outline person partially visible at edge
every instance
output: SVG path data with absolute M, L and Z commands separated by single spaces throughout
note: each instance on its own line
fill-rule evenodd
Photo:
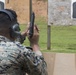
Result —
M 0 75 L 27 75 L 25 74 L 32 75 L 48 75 L 47 72 L 47 66 L 43 56 L 41 52 L 40 51 L 39 44 L 38 46 L 39 36 L 39 31 L 36 25 L 34 28 L 34 34 L 32 38 L 29 38 L 29 25 L 26 30 L 26 32 L 25 30 L 22 34 L 22 36 L 27 36 L 31 44 L 31 48 L 29 47 L 24 46 L 18 42 L 16 41 L 15 41 L 17 37 L 18 36 L 13 36 L 12 29 L 15 24 L 18 24 L 17 19 L 17 13 L 16 15 L 15 11 L 8 9 L 3 9 L 6 11 L 10 12 L 12 14 L 13 18 L 11 21 L 10 18 L 6 13 L 0 12 Z

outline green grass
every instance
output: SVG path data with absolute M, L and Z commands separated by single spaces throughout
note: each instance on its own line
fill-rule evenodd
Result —
M 60 52 L 63 53 L 61 52 L 70 53 L 76 53 L 76 26 L 51 26 L 51 39 L 50 37 L 51 41 L 51 50 L 47 50 L 47 23 L 44 18 L 39 18 L 35 21 L 40 30 L 39 34 L 40 32 L 40 39 L 39 43 L 41 50 L 41 51 L 46 52 Z M 24 45 L 29 46 L 29 40 L 28 42 L 27 37 L 24 43 Z M 25 30 L 26 26 L 27 25 L 20 25 L 21 27 L 21 31 Z
M 51 29 L 52 29 L 51 32 L 51 45 L 52 51 L 57 52 L 68 52 L 69 54 L 69 52 L 73 53 L 76 52 L 76 26 L 52 26 Z

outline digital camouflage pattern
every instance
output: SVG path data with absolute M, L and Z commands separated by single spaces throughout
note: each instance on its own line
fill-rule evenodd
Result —
M 0 36 L 0 75 L 26 75 L 26 73 L 29 75 L 47 75 L 46 66 L 46 62 L 44 60 L 43 56 L 36 55 L 31 49 L 21 45 L 20 43 L 16 42 L 12 42 L 8 39 L 2 36 Z

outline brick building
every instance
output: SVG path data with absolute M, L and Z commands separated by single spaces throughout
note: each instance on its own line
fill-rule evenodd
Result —
M 15 10 L 18 16 L 18 19 L 19 23 L 24 24 L 28 22 L 29 20 L 29 0 L 5 0 L 5 8 L 7 8 Z
M 29 1 L 31 0 L 5 0 L 5 8 L 7 8 L 15 10 L 18 16 L 18 20 L 20 24 L 27 24 L 29 20 Z M 41 17 L 47 18 L 47 1 L 45 2 L 42 0 L 36 1 L 38 0 L 32 0 L 33 10 L 35 12 L 36 18 L 40 16 Z

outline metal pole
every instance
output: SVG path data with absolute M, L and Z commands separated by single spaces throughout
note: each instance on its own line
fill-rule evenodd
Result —
M 51 36 L 51 26 L 49 24 L 47 27 L 47 49 L 50 50 L 51 48 L 51 38 L 50 40 Z
M 9 3 L 9 0 L 7 0 L 7 3 Z
M 29 0 L 29 22 L 31 22 L 31 18 L 32 10 L 32 0 Z M 30 45 L 31 47 L 31 44 Z
M 47 31 L 47 49 L 50 50 L 51 50 L 51 25 L 50 25 L 48 20 Z M 48 0 L 47 6 L 48 10 L 47 9 L 48 18 L 49 20 L 49 1 L 51 0 Z
M 30 0 L 29 5 L 30 5 L 29 8 L 29 21 L 31 21 L 31 17 L 32 11 L 32 0 Z

